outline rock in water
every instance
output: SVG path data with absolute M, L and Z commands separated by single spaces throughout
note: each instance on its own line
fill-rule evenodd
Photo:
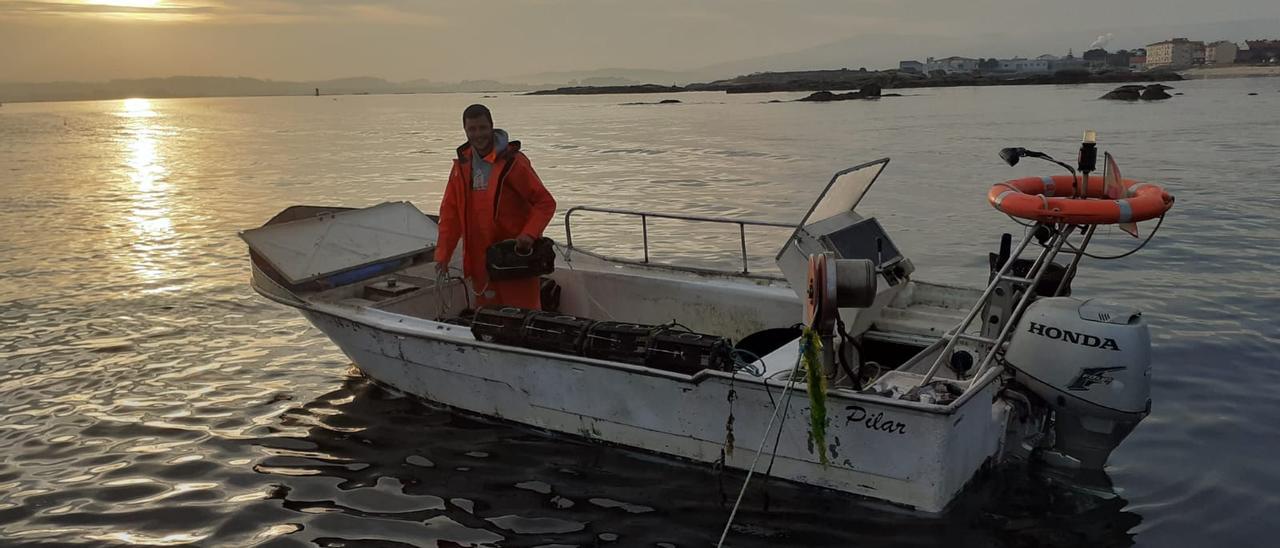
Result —
M 1150 86 L 1144 89 L 1141 93 L 1141 100 L 1162 100 L 1171 98 L 1172 96 L 1166 92 L 1163 86 L 1155 85 L 1157 86 Z
M 836 100 L 836 95 L 829 91 L 818 91 L 804 98 L 800 99 L 800 101 L 825 102 Z
M 1100 97 L 1100 99 L 1109 100 L 1138 101 L 1141 97 L 1141 88 L 1131 89 L 1131 86 L 1122 86 Z

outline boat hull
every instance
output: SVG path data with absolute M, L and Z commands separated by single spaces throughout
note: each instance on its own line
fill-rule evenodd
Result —
M 720 463 L 738 470 L 749 470 L 763 439 L 768 437 L 759 471 L 772 461 L 771 476 L 887 501 L 932 513 L 941 512 L 982 466 L 1000 455 L 1009 407 L 997 398 L 994 377 L 949 406 L 934 406 L 833 389 L 828 395 L 827 441 L 829 464 L 821 464 L 811 436 L 809 400 L 800 382 L 787 400 L 783 395 L 786 383 L 708 371 L 692 377 L 638 366 L 477 342 L 466 328 L 432 322 L 430 330 L 388 324 L 384 319 L 303 306 L 302 313 L 327 336 L 371 379 L 417 397 L 465 411 L 543 429 L 705 463 Z M 784 405 L 771 430 L 765 432 L 776 410 L 774 402 Z M 782 433 L 771 455 L 780 424 Z

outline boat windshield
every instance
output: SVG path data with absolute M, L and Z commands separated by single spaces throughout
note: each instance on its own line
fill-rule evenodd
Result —
M 835 173 L 822 192 L 798 225 L 796 230 L 787 241 L 792 241 L 802 228 L 842 213 L 854 210 L 889 162 L 889 157 L 848 168 Z

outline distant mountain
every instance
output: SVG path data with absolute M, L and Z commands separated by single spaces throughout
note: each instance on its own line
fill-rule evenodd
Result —
M 511 80 L 541 85 L 568 86 L 599 86 L 647 84 L 682 85 L 695 81 L 695 75 L 688 72 L 649 69 L 605 68 L 590 70 L 543 72 L 512 76 Z
M 540 89 L 537 85 L 486 80 L 445 83 L 420 80 L 397 83 L 374 77 L 356 77 L 319 81 L 290 82 L 238 77 L 177 76 L 168 78 L 126 79 L 96 82 L 0 83 L 0 102 L 122 99 L 130 97 L 147 97 L 151 98 L 249 96 L 310 95 L 318 92 L 323 95 L 452 92 L 502 92 Z

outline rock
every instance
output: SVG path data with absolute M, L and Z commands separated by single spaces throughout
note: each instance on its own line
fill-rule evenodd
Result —
M 679 104 L 682 102 L 679 100 L 671 99 L 667 99 L 656 102 L 630 102 L 620 104 L 623 106 L 646 105 L 652 105 L 675 104 Z
M 1142 86 L 1122 86 L 1100 97 L 1100 99 L 1109 100 L 1138 101 L 1141 97 Z
M 825 102 L 864 99 L 877 99 L 881 97 L 881 86 L 877 84 L 871 83 L 858 90 L 859 91 L 840 94 L 833 93 L 829 91 L 819 91 L 799 100 L 803 102 Z
M 836 94 L 829 91 L 819 91 L 799 100 L 799 101 L 818 102 L 837 101 Z
M 1165 90 L 1174 89 L 1170 86 L 1159 83 L 1147 85 L 1130 84 L 1119 86 L 1101 97 L 1101 99 L 1110 100 L 1136 101 L 1140 99 L 1143 100 L 1160 100 L 1172 98 Z
M 1141 100 L 1162 100 L 1171 98 L 1172 96 L 1163 89 L 1154 86 L 1145 88 L 1141 93 Z

